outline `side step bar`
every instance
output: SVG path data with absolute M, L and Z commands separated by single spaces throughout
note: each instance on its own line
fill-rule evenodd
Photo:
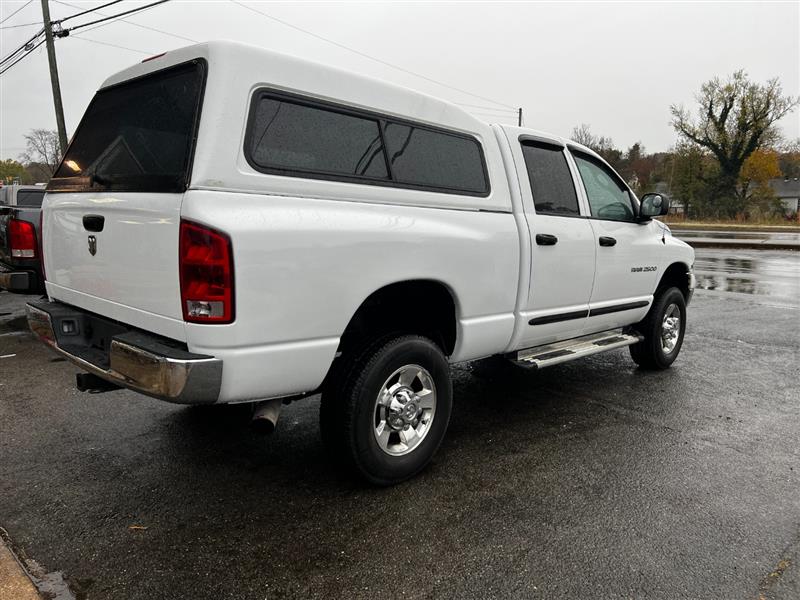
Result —
M 585 336 L 552 344 L 517 351 L 515 358 L 512 353 L 512 360 L 521 366 L 528 368 L 541 368 L 558 364 L 599 353 L 632 345 L 645 339 L 639 334 L 631 331 L 625 332 L 619 329 Z

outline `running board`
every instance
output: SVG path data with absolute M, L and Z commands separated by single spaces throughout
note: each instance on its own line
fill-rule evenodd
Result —
M 585 336 L 551 344 L 518 351 L 514 359 L 512 354 L 512 360 L 521 366 L 528 368 L 541 368 L 558 364 L 599 353 L 635 344 L 643 340 L 642 336 L 635 332 L 624 332 L 620 329 Z

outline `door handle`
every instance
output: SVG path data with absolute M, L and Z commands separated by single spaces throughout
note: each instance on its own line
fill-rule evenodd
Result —
M 100 215 L 85 215 L 82 220 L 84 227 L 86 231 L 95 232 L 102 232 L 104 227 L 104 217 Z
M 612 237 L 602 236 L 599 239 L 599 245 L 602 246 L 610 247 L 616 245 L 617 241 L 616 239 Z
M 555 245 L 559 239 L 555 235 L 547 234 L 536 234 L 535 238 L 537 245 Z

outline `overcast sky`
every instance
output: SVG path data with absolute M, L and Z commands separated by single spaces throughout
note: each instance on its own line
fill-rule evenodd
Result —
M 246 4 L 296 26 L 427 77 L 524 110 L 525 124 L 567 137 L 575 124 L 588 123 L 594 133 L 609 136 L 623 149 L 640 140 L 648 151 L 667 150 L 677 139 L 668 122 L 670 103 L 690 104 L 702 81 L 744 68 L 756 82 L 779 76 L 786 93 L 800 96 L 800 2 L 590 3 L 432 2 L 414 3 L 270 2 L 243 0 Z M 353 70 L 420 90 L 456 102 L 487 106 L 496 106 L 364 58 L 224 0 L 174 0 L 131 17 L 127 20 L 196 40 L 233 39 Z M 56 40 L 68 136 L 72 133 L 95 90 L 107 76 L 148 56 L 191 43 L 118 20 L 89 32 Z M 0 158 L 17 158 L 24 149 L 23 135 L 31 128 L 55 128 L 55 120 L 44 45 L 0 78 Z M 23 9 L 0 26 L 0 53 L 4 57 L 37 32 L 36 26 L 8 27 L 42 20 L 40 0 L 0 0 L 0 21 L 24 5 Z M 67 0 L 75 8 L 50 0 L 53 20 L 108 1 Z M 800 137 L 800 115 L 797 110 L 780 123 L 786 137 Z M 153 1 L 126 0 L 101 11 L 108 15 Z M 514 122 L 514 115 L 491 111 L 500 117 L 485 120 Z M 70 21 L 70 25 L 101 17 L 95 13 Z M 96 42 L 128 47 L 123 50 Z

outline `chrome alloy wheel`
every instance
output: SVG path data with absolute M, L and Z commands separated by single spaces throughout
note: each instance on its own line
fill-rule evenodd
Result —
M 661 346 L 664 353 L 669 354 L 674 350 L 679 339 L 681 326 L 681 315 L 679 307 L 672 302 L 666 309 L 663 317 L 661 331 Z
M 393 456 L 400 456 L 412 452 L 422 441 L 430 430 L 436 411 L 436 393 L 435 384 L 431 375 L 424 367 L 411 364 L 397 369 L 385 382 L 379 391 L 374 410 L 374 434 L 379 447 L 386 453 Z

